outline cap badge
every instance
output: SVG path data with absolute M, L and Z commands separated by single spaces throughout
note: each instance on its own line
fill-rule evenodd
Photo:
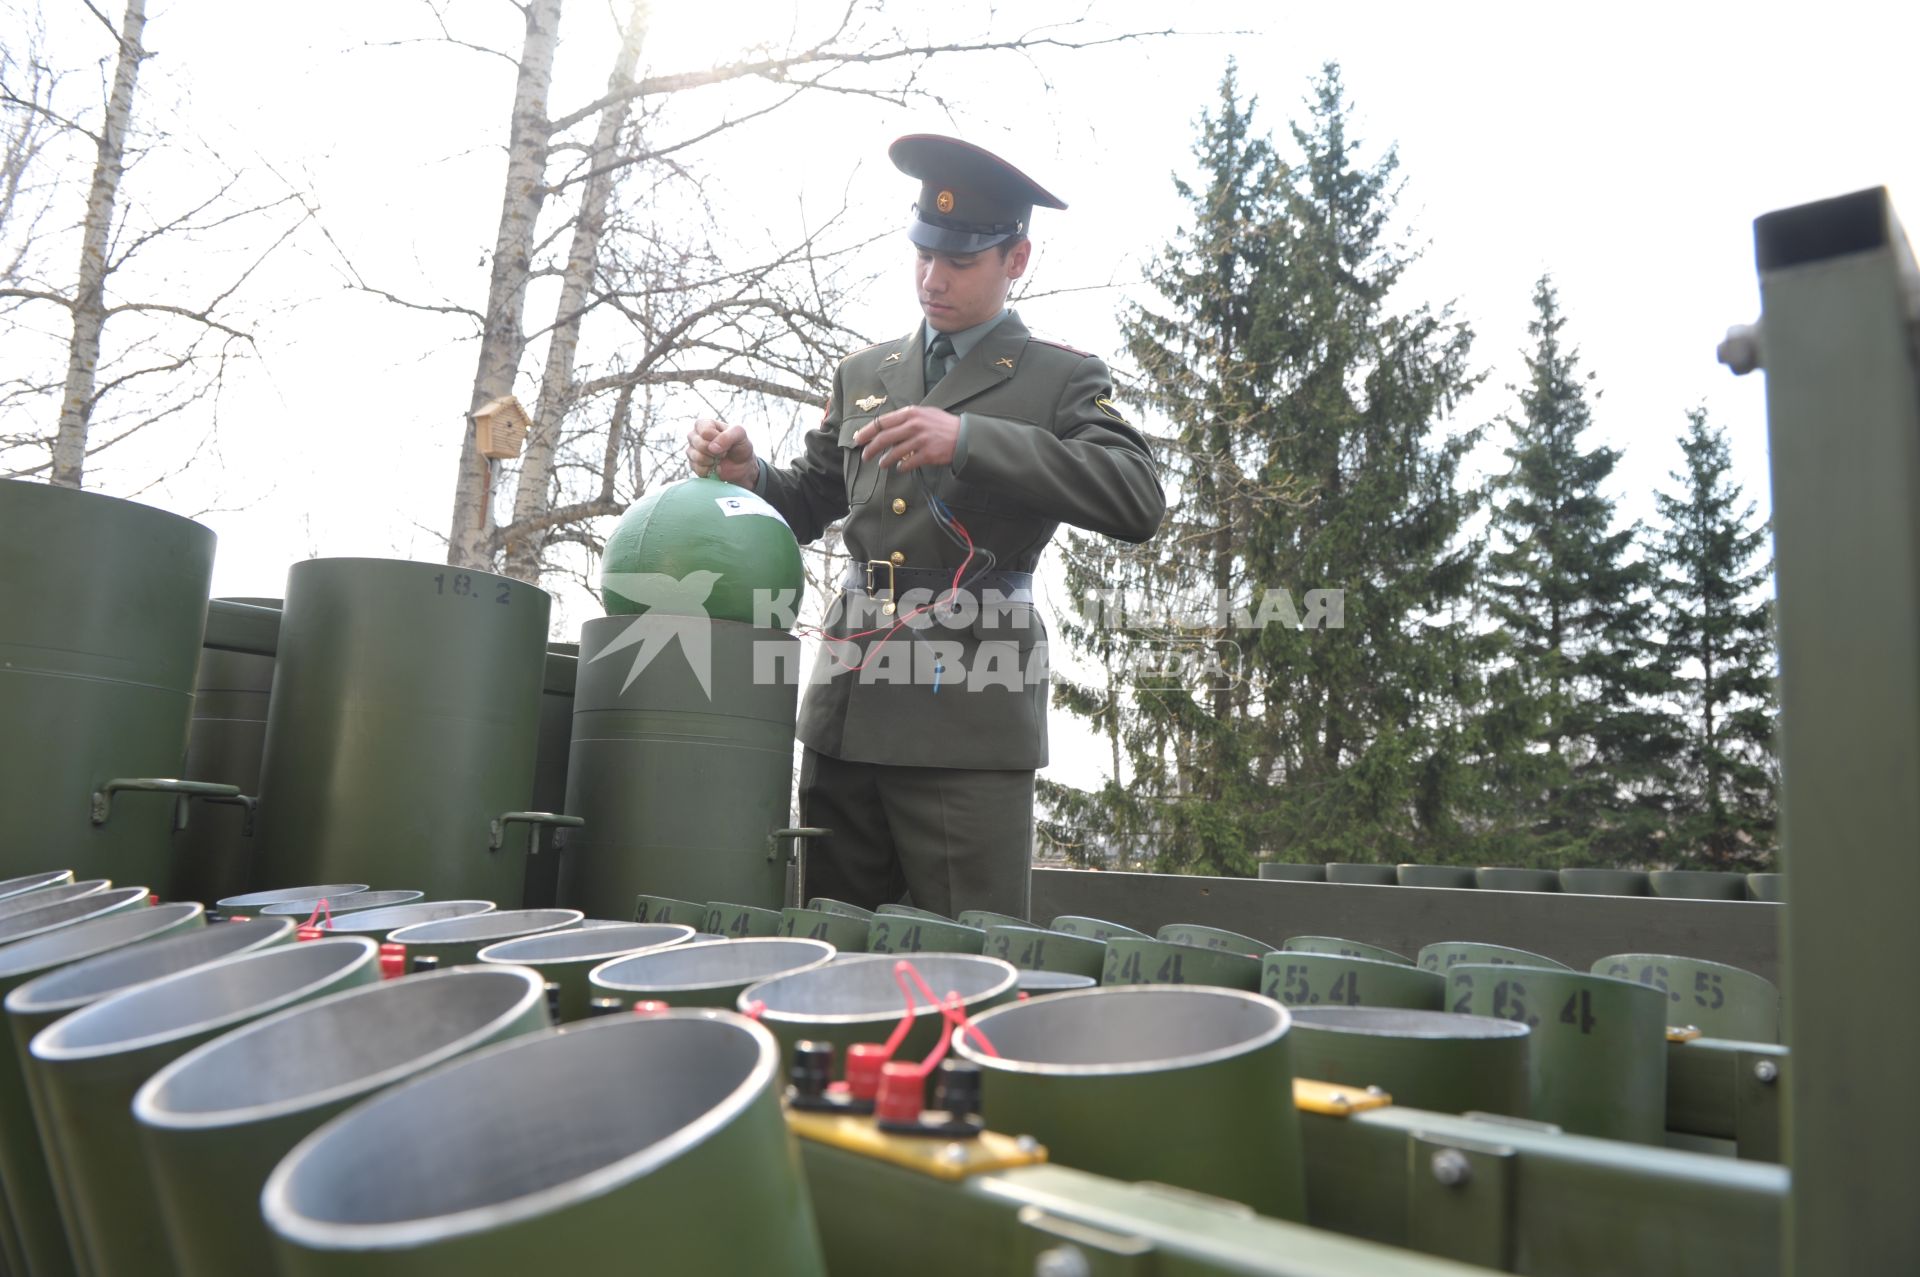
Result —
M 952 190 L 941 190 L 936 196 L 936 207 L 941 214 L 950 214 L 956 205 Z

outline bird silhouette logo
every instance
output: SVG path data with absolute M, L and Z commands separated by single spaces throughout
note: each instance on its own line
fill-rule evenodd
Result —
M 661 573 L 604 573 L 603 586 L 645 610 L 632 617 L 619 636 L 591 658 L 590 664 L 629 648 L 635 648 L 633 662 L 620 690 L 624 693 L 655 658 L 677 639 L 704 693 L 711 700 L 711 638 L 706 601 L 723 574 L 709 570 L 696 570 L 679 577 Z

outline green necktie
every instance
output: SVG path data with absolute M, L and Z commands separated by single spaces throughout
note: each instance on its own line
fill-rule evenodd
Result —
M 955 348 L 949 336 L 943 332 L 936 335 L 928 350 L 926 368 L 926 385 L 930 389 L 939 384 L 951 368 L 956 358 Z

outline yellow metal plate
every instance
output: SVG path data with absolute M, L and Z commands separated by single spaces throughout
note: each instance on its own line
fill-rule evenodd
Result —
M 1038 1143 L 988 1131 L 976 1138 L 963 1140 L 897 1135 L 880 1130 L 872 1117 L 787 1110 L 788 1126 L 796 1136 L 874 1158 L 945 1181 L 958 1181 L 976 1175 L 1044 1163 L 1047 1158 L 1046 1149 Z
M 1387 1106 L 1392 1103 L 1391 1095 L 1378 1089 L 1335 1084 L 1296 1078 L 1293 1083 L 1295 1107 L 1303 1111 L 1342 1117 L 1358 1112 Z

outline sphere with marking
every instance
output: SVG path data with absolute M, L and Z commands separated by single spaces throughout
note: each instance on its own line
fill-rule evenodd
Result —
M 792 530 L 773 506 L 749 490 L 710 476 L 686 480 L 648 494 L 628 510 L 606 543 L 601 581 L 602 601 L 610 616 L 653 612 L 701 617 L 790 629 L 805 586 L 800 552 Z

